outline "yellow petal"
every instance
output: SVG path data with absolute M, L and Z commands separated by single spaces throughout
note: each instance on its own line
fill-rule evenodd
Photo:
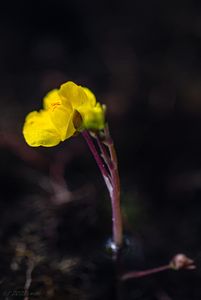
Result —
M 47 111 L 41 110 L 40 112 L 34 111 L 30 113 L 27 115 L 23 129 L 23 134 L 28 145 L 32 146 L 33 147 L 43 146 L 48 147 L 54 146 L 60 143 L 61 139 L 61 138 L 51 121 L 49 115 Z
M 73 106 L 72 107 L 76 109 L 78 107 L 87 103 L 88 103 L 88 98 L 83 88 L 70 81 L 66 83 L 61 85 L 59 92 L 59 94 L 61 98 L 61 100 L 64 106 L 69 105 L 69 104 Z
M 52 122 L 61 136 L 61 140 L 63 141 L 73 135 L 74 135 L 75 131 L 72 120 L 73 116 L 73 110 L 66 107 L 62 105 L 59 105 L 55 107 L 55 109 L 49 111 L 50 118 Z
M 57 103 L 61 104 L 61 100 L 60 97 L 58 93 L 58 89 L 55 89 L 51 91 L 44 97 L 43 101 L 43 105 L 44 109 L 49 109 L 55 105 Z
M 87 103 L 88 101 L 91 106 L 95 106 L 96 102 L 96 98 L 94 94 L 93 94 L 91 90 L 85 87 L 83 87 L 83 89 L 87 96 L 88 99 Z

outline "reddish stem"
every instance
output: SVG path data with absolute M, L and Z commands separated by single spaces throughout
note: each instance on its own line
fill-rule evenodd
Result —
M 83 131 L 82 134 L 88 145 L 100 170 L 105 182 L 107 187 L 109 191 L 110 194 L 112 189 L 112 188 L 110 176 L 106 168 L 104 163 L 101 158 L 96 148 L 90 135 L 87 131 Z
M 96 134 L 96 139 L 101 153 L 101 157 L 95 146 L 92 138 L 87 131 L 82 132 L 83 136 L 85 139 L 96 161 L 104 179 L 108 189 L 110 195 L 112 208 L 112 220 L 113 234 L 114 252 L 117 252 L 122 245 L 123 240 L 122 219 L 120 203 L 120 182 L 118 170 L 118 166 L 116 153 L 112 139 L 109 132 L 108 127 L 106 127 L 105 132 L 105 139 L 104 141 L 109 150 L 109 153 L 106 151 L 105 146 Z
M 105 162 L 109 170 L 110 171 L 112 167 L 112 163 L 108 153 L 105 146 L 102 142 L 98 134 L 96 136 L 97 143 L 99 148 L 101 152 L 101 155 Z
M 129 272 L 125 274 L 120 278 L 123 280 L 125 280 L 134 278 L 138 278 L 146 276 L 157 273 L 171 269 L 171 268 L 170 264 L 167 265 L 155 268 L 149 270 L 139 271 L 135 271 Z
M 118 169 L 118 162 L 114 144 L 109 132 L 108 126 L 106 126 L 105 130 L 105 134 L 106 144 L 108 147 L 111 159 L 112 164 L 110 168 L 113 189 L 110 195 L 111 197 L 112 211 L 113 231 L 113 239 L 114 243 L 117 248 L 117 250 L 122 246 L 123 240 L 123 229 L 122 218 L 120 202 L 120 181 Z

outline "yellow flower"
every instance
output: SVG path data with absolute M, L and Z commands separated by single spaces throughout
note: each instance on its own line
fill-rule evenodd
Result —
M 85 129 L 94 130 L 100 130 L 104 128 L 105 124 L 105 107 L 95 101 L 96 99 L 93 93 L 87 88 L 79 86 L 72 82 L 68 82 L 60 86 L 60 89 L 56 89 L 49 92 L 43 100 L 43 109 L 38 112 L 34 111 L 27 115 L 23 129 L 23 133 L 26 141 L 29 145 L 34 147 L 41 146 L 51 147 L 56 145 L 74 135 L 76 131 L 81 131 Z
M 59 91 L 58 92 L 61 98 L 61 100 L 64 106 L 67 105 L 72 105 L 73 109 L 80 113 L 82 120 L 82 128 L 92 130 L 100 130 L 104 128 L 105 124 L 105 106 L 101 105 L 101 104 L 96 102 L 96 100 L 95 96 L 89 89 L 84 87 L 78 86 L 74 83 L 70 81 L 61 86 Z

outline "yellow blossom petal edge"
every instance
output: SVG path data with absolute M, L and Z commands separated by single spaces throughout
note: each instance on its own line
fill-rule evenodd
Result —
M 30 146 L 35 147 L 41 146 L 48 147 L 55 146 L 62 141 L 64 141 L 72 136 L 77 132 L 87 129 L 96 131 L 101 130 L 105 127 L 105 106 L 96 101 L 96 97 L 88 88 L 79 86 L 70 81 L 61 85 L 60 89 L 55 89 L 49 92 L 43 99 L 43 109 L 38 112 L 36 111 L 29 113 L 26 118 L 23 129 L 23 134 L 26 141 Z
M 61 99 L 58 93 L 59 90 L 57 89 L 55 89 L 51 91 L 44 97 L 43 101 L 43 105 L 44 109 L 49 110 L 47 109 L 51 109 L 53 110 L 55 106 L 56 105 L 61 104 Z
M 56 129 L 53 125 L 50 119 L 49 115 L 47 111 L 41 110 L 40 112 L 34 111 L 27 115 L 23 129 L 23 133 L 26 141 L 28 145 L 33 147 L 42 146 L 50 147 L 59 144 L 59 143 L 61 139 Z

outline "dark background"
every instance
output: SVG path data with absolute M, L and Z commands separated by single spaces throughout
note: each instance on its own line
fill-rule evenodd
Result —
M 42 148 L 32 149 L 25 144 L 21 131 L 26 114 L 35 109 L 40 109 L 43 96 L 50 90 L 69 80 L 90 88 L 96 94 L 98 101 L 107 104 L 107 115 L 118 154 L 122 187 L 122 203 L 127 244 L 122 270 L 145 269 L 165 264 L 177 253 L 185 253 L 196 261 L 197 271 L 167 272 L 144 279 L 132 280 L 122 286 L 122 299 L 201 300 L 200 278 L 201 240 L 201 51 L 201 1 L 107 1 L 42 1 L 9 1 L 0 5 L 0 154 L 0 208 L 0 255 L 0 283 L 2 299 L 17 299 L 11 294 L 6 296 L 7 292 L 23 289 L 29 261 L 33 259 L 36 265 L 33 272 L 32 291 L 40 299 L 115 299 L 114 272 L 110 256 L 105 249 L 106 241 L 111 237 L 111 223 L 109 198 L 98 170 L 81 136 L 74 138 L 54 148 L 46 149 Z

